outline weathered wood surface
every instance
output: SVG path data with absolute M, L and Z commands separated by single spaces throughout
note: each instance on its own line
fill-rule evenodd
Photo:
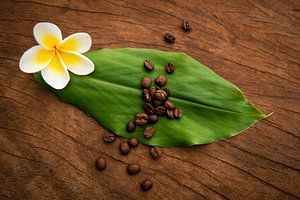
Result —
M 4 1 L 0 5 L 0 199 L 161 199 L 300 199 L 300 46 L 300 1 L 295 0 L 231 1 L 198 1 L 186 0 L 178 1 L 116 0 L 94 1 L 45 1 L 41 0 L 17 1 Z M 127 157 L 121 156 L 117 149 L 120 139 L 112 145 L 102 143 L 102 136 L 107 133 L 98 123 L 73 106 L 63 103 L 55 96 L 36 83 L 31 75 L 20 72 L 18 62 L 21 54 L 35 43 L 32 33 L 33 25 L 41 21 L 50 21 L 60 26 L 65 36 L 75 32 L 85 31 L 92 35 L 93 49 L 121 47 L 136 47 L 178 51 L 184 51 L 200 61 L 223 77 L 240 87 L 248 98 L 266 113 L 274 111 L 273 115 L 236 137 L 208 145 L 196 146 L 188 148 L 165 148 L 163 158 L 157 161 L 152 160 L 148 154 L 148 147 L 141 145 Z M 125 172 L 126 163 L 139 162 L 142 166 L 142 172 L 138 175 L 130 177 Z M 150 178 L 155 182 L 152 191 L 144 193 L 139 190 L 138 182 L 145 178 Z M 95 170 L 94 161 L 100 155 L 108 160 L 108 168 L 102 172 Z M 162 36 L 166 32 L 172 32 L 177 38 L 177 43 L 170 45 L 165 43 Z M 184 34 L 180 28 L 182 19 L 187 19 L 192 23 L 193 31 Z

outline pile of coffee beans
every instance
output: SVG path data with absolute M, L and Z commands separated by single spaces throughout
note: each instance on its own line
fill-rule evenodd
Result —
M 143 109 L 145 113 L 139 113 L 135 115 L 135 119 L 127 124 L 126 129 L 129 132 L 134 132 L 136 128 L 136 125 L 141 126 L 149 125 L 153 124 L 157 122 L 159 117 L 166 116 L 170 119 L 178 119 L 182 117 L 182 110 L 176 108 L 174 104 L 168 100 L 170 93 L 170 89 L 163 86 L 167 85 L 167 77 L 163 75 L 160 75 L 155 78 L 155 86 L 152 86 L 152 81 L 150 77 L 143 77 L 141 81 L 142 96 L 144 102 Z M 155 130 L 149 126 L 144 130 L 144 137 L 148 139 L 152 138 L 155 134 Z M 153 63 L 148 60 L 144 60 L 144 66 L 146 70 L 151 71 L 155 68 Z M 174 72 L 174 65 L 171 63 L 167 63 L 165 67 L 166 72 L 170 74 Z
M 165 116 L 171 119 L 178 119 L 182 117 L 182 110 L 176 108 L 174 104 L 168 100 L 170 94 L 170 90 L 165 87 L 167 83 L 167 77 L 163 75 L 158 75 L 154 81 L 156 86 L 152 86 L 152 81 L 150 77 L 143 77 L 141 81 L 142 97 L 144 102 L 143 107 L 144 113 L 140 113 L 136 114 L 134 120 L 127 124 L 126 129 L 129 132 L 133 132 L 136 130 L 136 126 L 148 126 L 144 129 L 143 136 L 148 139 L 153 137 L 155 133 L 154 128 L 150 125 L 157 122 L 159 117 Z M 119 150 L 122 155 L 129 155 L 131 148 L 135 148 L 139 146 L 139 141 L 137 137 L 133 137 L 125 141 L 120 142 L 119 146 Z M 138 174 L 141 170 L 141 166 L 136 163 L 128 164 L 126 170 L 128 175 L 132 176 Z M 149 179 L 145 179 L 140 183 L 140 187 L 142 191 L 146 191 L 150 190 L 153 186 L 153 182 Z M 153 159 L 157 159 L 162 156 L 162 152 L 161 148 L 157 147 L 152 147 L 150 150 L 150 154 Z M 101 171 L 106 169 L 107 165 L 106 160 L 100 156 L 96 161 L 96 168 Z M 113 134 L 108 134 L 103 137 L 103 141 L 106 143 L 112 143 L 116 140 L 116 136 Z M 155 67 L 153 63 L 148 60 L 144 60 L 144 68 L 148 71 L 152 71 Z M 169 74 L 173 73 L 175 69 L 174 65 L 171 63 L 167 63 L 165 67 L 165 71 Z
M 163 75 L 159 75 L 154 79 L 155 85 L 152 86 L 152 81 L 150 77 L 143 77 L 141 81 L 141 85 L 143 101 L 144 102 L 143 107 L 144 113 L 139 113 L 135 115 L 135 119 L 127 124 L 126 129 L 129 132 L 133 132 L 136 130 L 136 126 L 147 126 L 144 130 L 143 136 L 148 139 L 152 138 L 154 136 L 155 132 L 154 128 L 150 125 L 157 122 L 159 117 L 165 116 L 171 119 L 180 119 L 183 113 L 181 109 L 176 108 L 174 104 L 168 100 L 170 93 L 169 88 L 165 87 L 167 83 L 167 77 Z M 119 144 L 119 150 L 122 155 L 128 155 L 132 148 L 138 147 L 139 141 L 137 137 L 133 137 L 124 142 L 124 141 Z M 141 166 L 138 164 L 128 164 L 126 170 L 129 175 L 133 175 L 138 174 L 141 170 Z M 100 156 L 95 162 L 97 170 L 102 171 L 107 168 L 107 163 L 105 159 Z M 145 179 L 140 183 L 140 187 L 142 191 L 146 191 L 150 190 L 153 186 L 153 182 L 149 179 Z M 153 159 L 157 159 L 161 157 L 162 153 L 161 148 L 157 147 L 152 147 L 150 150 L 150 154 Z M 156 68 L 150 60 L 145 60 L 143 64 L 146 71 L 152 71 Z M 108 134 L 103 137 L 103 141 L 106 143 L 112 143 L 116 140 L 116 136 L 113 134 Z M 165 33 L 164 38 L 167 43 L 174 43 L 176 40 L 175 36 L 170 33 Z M 175 68 L 172 63 L 167 63 L 165 67 L 166 73 L 171 74 L 174 72 Z M 191 31 L 191 25 L 188 21 L 184 20 L 182 26 L 183 31 Z

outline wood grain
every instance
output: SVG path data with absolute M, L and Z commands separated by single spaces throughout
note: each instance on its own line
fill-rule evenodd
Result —
M 208 0 L 198 1 L 194 0 L 134 1 L 127 0 L 83 1 L 62 0 L 48 1 L 39 0 L 17 1 L 2 0 L 0 7 L 0 199 L 178 199 L 300 199 L 300 193 L 300 67 L 300 0 L 267 0 L 257 1 L 251 0 L 231 1 Z M 49 21 L 61 26 L 64 36 L 81 31 L 88 32 L 93 38 L 93 49 L 105 48 L 128 47 L 151 48 L 174 51 L 183 51 L 197 59 L 223 77 L 240 87 L 248 98 L 266 113 L 275 112 L 272 116 L 252 127 L 240 135 L 217 143 L 186 148 L 172 148 L 164 149 L 164 156 L 159 160 L 155 161 L 150 158 L 148 146 L 141 145 L 126 157 L 119 154 L 118 145 L 123 139 L 119 139 L 113 144 L 104 144 L 101 137 L 108 133 L 94 120 L 73 106 L 63 103 L 56 97 L 36 83 L 31 75 L 20 72 L 18 65 L 19 58 L 24 51 L 36 44 L 32 34 L 33 25 L 41 21 Z M 127 176 L 126 171 L 126 163 L 140 162 L 143 171 L 137 176 Z M 154 183 L 153 189 L 146 193 L 140 191 L 138 183 L 145 178 L 151 178 Z M 95 159 L 100 156 L 108 159 L 108 168 L 102 172 L 97 171 L 94 165 Z M 177 42 L 171 45 L 164 43 L 163 36 L 165 32 L 171 32 L 176 36 Z M 180 28 L 182 19 L 189 19 L 194 29 L 186 34 Z

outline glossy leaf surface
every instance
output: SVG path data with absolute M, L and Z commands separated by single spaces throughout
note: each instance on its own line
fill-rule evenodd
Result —
M 267 117 L 246 100 L 242 93 L 236 86 L 225 80 L 191 57 L 183 53 L 168 52 L 148 49 L 121 48 L 119 49 L 103 49 L 86 53 L 85 55 L 93 61 L 96 67 L 94 72 L 87 76 L 78 76 L 70 73 L 71 79 L 67 87 L 61 90 L 54 90 L 47 86 L 39 73 L 35 74 L 36 80 L 52 91 L 62 100 L 79 108 L 84 112 L 95 118 L 100 124 L 115 134 L 125 137 L 138 137 L 142 143 L 155 146 L 169 147 L 170 146 L 185 146 L 210 143 L 238 134 L 249 127 L 257 121 Z M 146 139 L 143 136 L 143 131 L 146 127 L 138 127 L 134 133 L 128 133 L 125 128 L 127 123 L 133 120 L 136 113 L 143 113 L 143 102 L 141 96 L 140 81 L 142 77 L 147 76 L 151 77 L 153 81 L 160 74 L 166 75 L 168 79 L 166 87 L 170 89 L 171 95 L 170 100 L 179 108 L 183 110 L 183 117 L 179 120 L 171 120 L 166 117 L 160 117 L 157 123 L 151 126 L 156 130 L 152 139 Z M 143 66 L 143 61 L 147 59 L 152 61 L 155 65 L 155 70 L 151 72 L 146 71 Z M 166 74 L 165 69 L 165 65 L 169 62 L 175 64 L 175 72 L 172 74 Z

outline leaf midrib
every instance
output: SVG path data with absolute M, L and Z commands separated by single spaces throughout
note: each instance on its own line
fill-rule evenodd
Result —
M 170 96 L 170 99 L 173 99 L 184 102 L 184 103 L 198 106 L 209 109 L 216 110 L 229 113 L 242 115 L 245 116 L 259 116 L 263 117 L 263 115 L 258 115 L 260 114 L 255 115 L 251 115 L 234 111 L 230 110 L 217 108 L 212 106 L 202 104 L 197 102 L 185 100 L 186 99 L 182 99 L 175 97 Z M 108 84 L 133 90 L 140 90 L 140 89 L 133 87 L 125 85 L 122 85 L 117 83 L 104 80 L 94 78 L 90 76 L 86 78 L 88 78 L 92 80 L 92 81 L 101 82 Z

